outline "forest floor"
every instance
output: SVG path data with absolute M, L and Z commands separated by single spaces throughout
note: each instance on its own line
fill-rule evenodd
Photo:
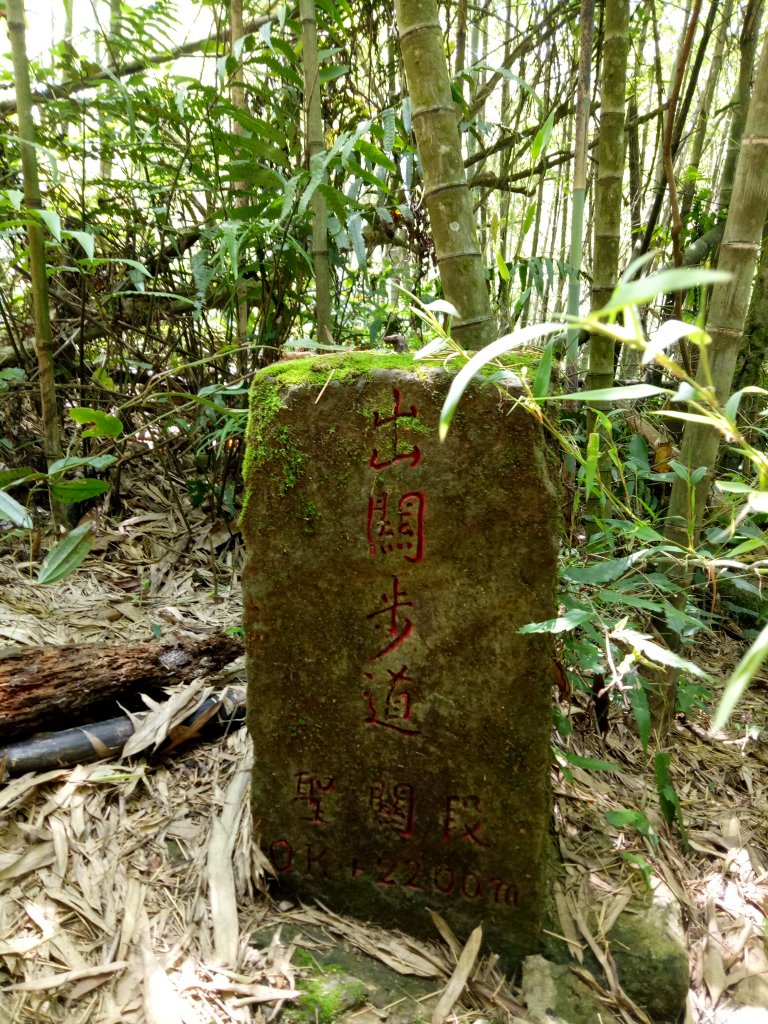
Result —
M 364 1003 L 346 1015 L 358 1024 L 398 1018 L 392 1007 L 410 999 L 418 1010 L 410 1019 L 429 1019 L 456 966 L 457 950 L 436 931 L 434 943 L 425 943 L 341 918 L 324 909 L 275 904 L 268 895 L 263 859 L 251 831 L 247 799 L 252 743 L 243 727 L 222 740 L 183 749 L 157 763 L 139 757 L 29 774 L 0 787 L 0 1024 L 42 1024 L 79 1021 L 103 1024 L 271 1021 L 291 1006 L 326 949 L 343 945 L 387 967 L 393 978 L 415 976 L 423 983 L 422 994 L 404 996 L 394 984 L 392 1004 L 374 1011 Z M 561 707 L 575 725 L 567 747 L 578 754 L 615 762 L 617 771 L 554 770 L 555 830 L 563 867 L 557 890 L 560 934 L 568 940 L 576 972 L 587 948 L 608 953 L 604 934 L 633 895 L 643 891 L 643 876 L 622 854 L 634 853 L 645 859 L 679 904 L 691 961 L 687 1020 L 696 1024 L 760 1024 L 768 1019 L 768 829 L 768 743 L 748 737 L 750 722 L 765 729 L 768 718 L 768 680 L 763 673 L 748 691 L 727 733 L 713 740 L 705 731 L 678 726 L 673 739 L 672 778 L 682 805 L 689 846 L 659 813 L 653 772 L 630 719 L 614 710 L 605 739 L 595 730 L 585 695 L 576 693 Z M 137 484 L 119 525 L 99 528 L 96 547 L 80 571 L 60 583 L 41 587 L 21 550 L 0 560 L 0 645 L 22 646 L 145 641 L 159 633 L 198 637 L 239 625 L 242 546 L 226 526 L 211 526 L 202 510 L 184 509 L 190 533 L 177 507 L 150 481 Z M 517 987 L 485 960 L 460 989 L 447 1019 L 516 1021 L 526 1016 Z M 698 661 L 723 682 L 745 645 L 723 635 L 708 635 L 697 647 Z M 616 830 L 606 823 L 605 811 L 641 808 L 660 839 L 656 850 L 633 829 Z M 604 988 L 604 1006 L 625 1022 L 646 1021 L 614 982 Z M 242 660 L 205 684 L 245 686 Z M 222 949 L 237 952 L 228 969 L 220 967 Z

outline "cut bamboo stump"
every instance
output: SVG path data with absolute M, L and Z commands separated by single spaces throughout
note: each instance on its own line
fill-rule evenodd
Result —
M 84 723 L 94 709 L 120 697 L 126 704 L 142 693 L 180 682 L 189 682 L 203 675 L 216 672 L 242 654 L 242 643 L 237 637 L 215 633 L 202 639 L 178 638 L 127 645 L 75 645 L 34 649 L 15 649 L 0 653 L 0 736 L 4 742 L 43 730 L 58 730 Z

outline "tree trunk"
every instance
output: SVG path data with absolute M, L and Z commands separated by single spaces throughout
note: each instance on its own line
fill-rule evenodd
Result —
M 320 89 L 315 0 L 300 0 L 300 13 L 302 29 L 304 82 L 304 103 L 308 162 L 311 175 L 315 173 L 314 165 L 322 160 L 325 148 Z M 311 201 L 313 213 L 313 257 L 315 277 L 315 290 L 316 340 L 323 345 L 333 344 L 333 340 L 326 201 L 319 189 L 315 188 Z
M 56 402 L 52 340 L 43 227 L 35 215 L 31 213 L 28 225 L 29 262 L 35 330 L 35 337 L 44 437 L 45 456 L 48 466 L 62 457 L 61 430 Z M 26 53 L 24 0 L 7 0 L 7 21 L 13 61 L 25 205 L 33 212 L 42 208 L 36 150 L 36 135 L 33 113 L 28 61 Z M 52 501 L 52 510 L 56 519 L 64 519 L 63 510 Z
M 0 656 L 0 734 L 5 742 L 28 735 L 42 728 L 65 728 L 82 724 L 97 707 L 101 708 L 118 697 L 125 703 L 134 702 L 139 695 L 179 681 L 190 681 L 221 668 L 242 654 L 242 644 L 237 638 L 224 635 L 213 635 L 199 640 L 179 639 L 128 645 L 75 645 L 63 647 L 7 651 Z M 117 709 L 113 702 L 110 712 L 113 716 Z
M 240 53 L 237 52 L 237 42 L 243 39 L 244 32 L 243 17 L 243 0 L 231 0 L 229 24 L 229 50 L 237 65 L 231 77 L 230 96 L 233 107 L 242 110 L 247 110 L 247 102 L 245 96 L 243 67 Z M 236 358 L 239 372 L 243 375 L 247 373 L 249 366 L 247 347 L 249 306 L 247 295 L 247 284 L 241 273 L 241 261 L 238 255 L 237 266 L 233 268 L 236 275 L 236 290 L 235 343 L 237 347 Z M 245 182 L 236 182 L 234 187 L 236 194 L 234 202 L 237 207 L 244 207 L 248 205 L 247 186 Z M 245 132 L 238 119 L 232 118 L 232 131 L 235 136 L 242 136 Z
M 603 48 L 603 61 L 597 179 L 595 189 L 595 220 L 592 298 L 592 309 L 596 310 L 605 305 L 615 287 L 618 275 L 621 234 L 622 188 L 625 158 L 624 132 L 629 20 L 628 0 L 606 0 Z M 587 389 L 607 388 L 613 386 L 615 345 L 612 339 L 599 335 L 591 335 Z
M 739 45 L 739 79 L 733 102 L 733 113 L 727 151 L 718 192 L 718 208 L 727 209 L 731 198 L 737 161 L 739 157 L 742 137 L 749 111 L 752 76 L 757 49 L 760 24 L 763 8 L 763 0 L 749 0 L 744 18 L 744 22 Z
M 700 359 L 697 382 L 703 390 L 713 385 L 718 402 L 723 404 L 729 395 L 750 301 L 753 279 L 763 226 L 768 214 L 768 113 L 768 43 L 764 44 L 737 164 L 733 189 L 718 266 L 731 274 L 731 281 L 713 287 L 706 329 L 711 339 L 706 358 Z M 708 472 L 695 486 L 676 476 L 672 486 L 665 537 L 685 549 L 697 545 L 721 437 L 715 427 L 687 421 L 684 428 L 680 460 L 690 472 L 703 465 Z M 673 715 L 676 697 L 675 677 L 651 701 L 658 732 L 665 734 Z M 672 574 L 684 588 L 690 581 L 690 571 L 684 566 Z
M 571 270 L 568 286 L 568 315 L 579 316 L 581 282 L 580 278 L 584 230 L 584 213 L 586 194 L 586 178 L 590 100 L 591 56 L 594 31 L 594 0 L 581 0 L 580 21 L 580 38 L 576 117 L 575 122 L 575 142 L 569 263 Z M 567 329 L 566 372 L 570 387 L 575 390 L 578 376 L 578 349 L 577 345 L 579 330 L 576 326 Z
M 705 87 L 698 107 L 693 119 L 693 132 L 687 164 L 688 169 L 698 171 L 703 153 L 710 113 L 712 109 L 716 85 L 722 69 L 725 38 L 733 7 L 733 0 L 725 0 Z M 696 184 L 692 174 L 689 174 L 681 189 L 681 219 L 685 222 L 690 212 L 696 189 Z
M 460 314 L 452 327 L 453 338 L 466 349 L 478 349 L 494 340 L 496 333 L 482 257 L 479 249 L 472 202 L 466 180 L 457 123 L 436 0 L 396 0 L 396 17 L 406 77 L 411 97 L 413 121 L 422 168 L 425 198 L 434 242 L 436 258 L 445 297 Z

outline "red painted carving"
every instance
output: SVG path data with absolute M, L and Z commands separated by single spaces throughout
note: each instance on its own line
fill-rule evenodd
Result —
M 374 449 L 368 463 L 369 467 L 375 471 L 383 470 L 399 463 L 408 463 L 412 467 L 419 465 L 422 456 L 421 449 L 415 445 L 409 453 L 397 453 L 399 434 L 395 426 L 392 441 L 392 458 L 383 460 L 379 456 L 378 449 Z M 409 412 L 401 412 L 401 394 L 397 388 L 393 388 L 393 414 L 387 417 L 381 416 L 378 412 L 374 412 L 373 425 L 375 429 L 390 423 L 395 423 L 401 419 L 415 419 L 418 414 L 417 406 L 411 406 Z
M 378 428 L 383 425 L 390 423 L 402 418 L 416 418 L 418 415 L 418 408 L 412 404 L 409 412 L 401 412 L 401 394 L 399 389 L 393 387 L 393 414 L 388 417 L 382 417 L 378 412 L 374 412 L 373 421 L 374 428 Z
M 483 826 L 483 821 L 479 816 L 480 800 L 478 796 L 471 795 L 466 797 L 452 796 L 447 797 L 442 839 L 456 838 L 465 839 L 483 847 L 491 845 L 479 837 L 479 833 Z
M 462 883 L 460 895 L 469 899 L 475 899 L 480 898 L 482 891 L 482 882 L 481 877 L 477 874 L 471 872 L 466 874 Z
M 424 557 L 424 523 L 426 499 L 424 493 L 420 491 L 404 493 L 397 503 L 397 526 L 394 525 L 389 515 L 389 496 L 386 492 L 369 498 L 367 521 L 367 533 L 371 557 L 389 554 L 396 551 L 402 552 L 406 561 L 413 563 L 421 562 Z
M 378 471 L 389 468 L 393 465 L 404 462 L 409 463 L 412 468 L 420 464 L 422 456 L 421 450 L 418 446 L 414 446 L 410 452 L 393 454 L 392 458 L 388 460 L 383 460 L 379 458 L 379 454 L 377 449 L 373 449 L 368 465 L 373 471 Z
M 403 665 L 399 671 L 386 670 L 390 678 L 386 691 L 382 713 L 377 710 L 377 698 L 371 690 L 364 691 L 363 696 L 368 704 L 368 716 L 364 724 L 381 726 L 405 735 L 417 735 L 420 731 L 412 723 L 411 695 L 408 691 L 398 690 L 401 685 L 414 682 L 407 674 L 407 666 Z M 374 674 L 366 672 L 365 677 L 373 684 Z
M 389 614 L 389 625 L 387 629 L 387 635 L 393 638 L 384 648 L 372 656 L 369 661 L 380 659 L 394 652 L 410 635 L 413 630 L 413 622 L 405 616 L 401 621 L 399 613 L 402 608 L 413 607 L 413 603 L 407 599 L 407 592 L 400 589 L 399 577 L 393 576 L 393 586 L 391 595 L 387 593 L 381 595 L 382 607 L 368 614 L 367 619 L 374 619 L 381 615 Z
M 274 868 L 279 875 L 293 870 L 293 850 L 291 844 L 285 839 L 278 839 L 271 844 L 270 851 L 270 859 Z
M 399 783 L 389 787 L 384 782 L 377 782 L 370 786 L 370 806 L 376 817 L 378 823 L 382 828 L 396 832 L 403 839 L 411 839 L 413 835 L 414 817 L 414 788 L 412 784 L 406 783 Z
M 329 777 L 325 782 L 306 771 L 296 772 L 296 795 L 293 799 L 305 802 L 312 812 L 312 817 L 307 819 L 311 825 L 320 825 L 325 824 L 322 805 L 323 799 L 335 789 L 336 782 L 335 778 Z
M 433 880 L 433 884 L 436 891 L 444 895 L 451 895 L 455 887 L 455 875 L 453 870 L 446 865 L 441 865 L 434 870 Z
M 396 881 L 392 876 L 397 867 L 397 860 L 386 857 L 380 857 L 377 861 L 378 875 L 376 879 L 377 883 L 383 885 L 395 885 Z
M 519 897 L 517 889 L 513 886 L 508 884 L 497 878 L 491 878 L 490 882 L 494 895 L 494 901 L 498 903 L 502 903 L 518 905 Z
M 415 860 L 406 860 L 404 864 L 407 874 L 405 881 L 401 884 L 406 888 L 421 892 L 425 891 L 422 886 L 418 884 L 422 873 L 422 866 L 420 862 Z

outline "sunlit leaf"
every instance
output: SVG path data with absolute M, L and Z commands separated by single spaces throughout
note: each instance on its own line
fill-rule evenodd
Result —
M 439 430 L 440 439 L 445 440 L 459 401 L 469 383 L 478 372 L 490 361 L 517 347 L 562 329 L 562 324 L 549 322 L 521 329 L 506 335 L 477 352 L 457 374 L 453 380 L 441 412 Z
M 613 630 L 612 635 L 616 640 L 623 640 L 645 656 L 648 660 L 657 664 L 678 669 L 708 681 L 712 680 L 710 675 L 694 663 L 678 655 L 664 646 L 652 640 L 643 634 L 629 628 L 622 628 Z
M 754 491 L 750 494 L 749 501 L 750 508 L 754 511 L 763 513 L 768 512 L 768 491 Z
M 638 384 L 591 390 L 561 395 L 551 396 L 552 400 L 574 400 L 607 402 L 628 401 L 668 393 L 665 389 L 652 385 L 642 383 Z
M 69 410 L 69 416 L 80 424 L 94 424 L 82 432 L 84 437 L 109 437 L 114 438 L 119 437 L 123 429 L 122 423 L 118 417 L 99 410 L 82 407 L 77 407 Z
M 546 150 L 554 125 L 555 111 L 553 110 L 537 133 L 533 141 L 531 148 L 531 162 L 535 164 L 538 159 Z
M 5 490 L 0 490 L 0 518 L 11 522 L 13 525 L 27 529 L 31 529 L 34 524 L 26 509 L 10 495 Z
M 424 309 L 433 314 L 445 314 L 453 316 L 459 316 L 458 312 L 453 304 L 444 299 L 438 299 L 424 305 Z
M 495 257 L 500 276 L 504 281 L 510 281 L 510 272 L 506 262 L 504 259 L 500 249 L 496 249 Z
M 63 232 L 64 237 L 71 237 L 78 241 L 79 244 L 85 253 L 88 259 L 93 259 L 95 251 L 95 240 L 93 235 L 88 232 L 72 230 Z
M 736 667 L 726 685 L 725 691 L 717 708 L 711 725 L 714 731 L 722 729 L 728 721 L 736 706 L 752 680 L 756 676 L 768 654 L 768 624 L 763 629 Z
M 591 609 L 579 608 L 572 608 L 563 615 L 553 619 L 528 624 L 519 628 L 518 632 L 524 634 L 551 633 L 555 634 L 572 630 L 582 623 L 592 618 L 594 614 Z
M 680 268 L 663 271 L 637 280 L 620 283 L 605 306 L 599 311 L 601 316 L 607 316 L 620 311 L 624 306 L 641 304 L 651 302 L 657 295 L 717 283 L 725 283 L 731 280 L 731 275 L 723 271 L 698 268 Z
M 553 361 L 554 343 L 553 339 L 545 345 L 541 357 L 532 386 L 532 393 L 535 399 L 544 399 L 548 394 L 551 381 L 551 370 Z
M 591 432 L 588 439 L 587 447 L 586 460 L 584 466 L 584 488 L 585 496 L 588 497 L 592 494 L 600 453 L 600 435 L 596 432 Z
M 585 584 L 598 584 L 612 582 L 620 578 L 633 566 L 643 559 L 650 553 L 650 549 L 641 549 L 624 558 L 604 560 L 585 567 L 567 567 L 561 572 L 564 578 L 576 583 Z
M 61 242 L 61 220 L 59 214 L 54 211 L 45 209 L 36 209 L 35 212 L 46 225 L 51 234 L 57 242 Z
M 684 337 L 689 337 L 702 334 L 698 326 L 689 324 L 676 320 L 669 320 L 664 323 L 649 337 L 649 341 L 642 355 L 642 364 L 647 364 L 653 361 L 657 355 L 664 351 Z

